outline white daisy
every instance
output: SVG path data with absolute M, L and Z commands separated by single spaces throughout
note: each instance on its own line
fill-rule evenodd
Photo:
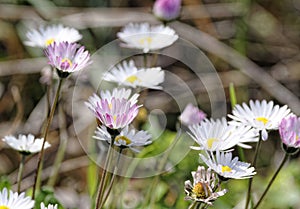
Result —
M 2 140 L 7 143 L 10 147 L 18 151 L 23 154 L 27 154 L 34 153 L 41 151 L 43 142 L 43 138 L 36 138 L 31 134 L 26 135 L 22 135 L 20 134 L 17 138 L 13 136 L 9 135 L 10 136 L 5 136 Z M 51 146 L 46 140 L 44 147 L 45 149 Z
M 152 26 L 148 23 L 130 23 L 124 27 L 122 31 L 117 34 L 118 38 L 119 38 L 124 42 L 123 47 L 142 49 L 145 54 L 151 50 L 158 50 L 169 46 L 173 44 L 178 38 L 178 36 L 174 30 L 167 26 L 162 25 Z
M 252 147 L 243 143 L 250 142 L 258 142 L 258 134 L 249 127 L 243 126 L 239 126 L 229 125 L 224 117 L 216 120 L 211 119 L 210 121 L 206 119 L 199 124 L 196 124 L 189 126 L 190 132 L 188 133 L 199 146 L 200 147 L 196 147 L 192 146 L 191 149 L 202 150 L 207 150 L 211 151 L 220 150 L 227 150 L 237 145 L 246 148 L 250 148 Z
M 57 209 L 58 207 L 58 205 L 57 204 L 53 205 L 52 204 L 48 204 L 48 206 L 46 207 L 43 202 L 42 202 L 40 206 L 41 209 Z
M 1 191 L 0 192 L 0 208 L 3 209 L 30 209 L 34 207 L 34 200 L 33 200 L 29 197 L 25 197 L 25 193 L 18 194 L 17 192 L 14 193 L 13 191 L 9 190 L 9 191 L 5 188 Z
M 118 65 L 114 68 L 108 73 L 103 76 L 103 79 L 107 81 L 116 82 L 120 85 L 130 86 L 131 87 L 136 88 L 137 86 L 149 88 L 154 89 L 162 89 L 162 87 L 158 85 L 164 81 L 164 72 L 160 67 L 150 68 L 140 68 L 138 69 L 135 65 L 133 59 L 128 62 L 124 61 L 123 63 Z
M 67 42 L 72 43 L 76 42 L 82 38 L 82 35 L 76 29 L 68 27 L 64 27 L 64 26 L 60 24 L 58 25 L 46 26 L 42 26 L 38 29 L 33 29 L 26 34 L 28 41 L 24 41 L 24 45 L 25 44 L 32 47 L 36 47 L 45 48 L 51 44 L 55 42 L 58 43 L 63 42 Z
M 198 167 L 197 171 L 195 171 L 191 172 L 193 177 L 193 185 L 190 180 L 186 181 L 185 182 L 185 191 L 186 195 L 185 200 L 191 200 L 206 203 L 204 204 L 212 205 L 212 202 L 216 200 L 219 197 L 224 195 L 227 191 L 226 189 L 221 190 L 218 186 L 218 181 L 216 177 L 215 178 L 215 173 L 213 173 L 209 167 L 206 171 L 203 166 L 198 166 Z
M 232 116 L 231 114 L 227 115 L 234 120 L 229 122 L 231 124 L 241 126 L 239 125 L 246 126 L 244 125 L 250 126 L 257 130 L 257 131 L 261 131 L 263 140 L 267 140 L 268 136 L 267 130 L 277 130 L 282 119 L 290 115 L 291 110 L 287 106 L 279 107 L 279 105 L 274 105 L 273 100 L 267 103 L 266 100 L 260 101 L 256 100 L 255 102 L 250 99 L 250 107 L 244 103 L 242 105 L 236 105 L 232 112 Z
M 200 154 L 201 159 L 205 162 L 207 166 L 215 171 L 221 178 L 228 179 L 239 179 L 252 178 L 256 173 L 254 167 L 250 167 L 250 163 L 242 162 L 238 160 L 238 157 L 234 157 L 232 160 L 232 153 L 230 152 L 220 152 L 218 149 L 215 153 L 215 157 L 211 151 L 210 154 L 206 151 L 207 157 L 207 159 L 204 155 Z
M 148 141 L 151 139 L 151 135 L 147 132 L 142 130 L 143 131 L 138 131 L 132 128 L 130 130 L 127 125 L 126 127 L 122 129 L 120 133 L 115 137 L 114 145 L 123 148 L 129 148 L 135 152 L 139 152 L 140 151 L 134 147 L 138 147 L 148 145 L 152 143 L 152 141 Z M 108 129 L 104 126 L 99 126 L 101 127 L 97 127 L 94 138 L 99 140 L 106 141 L 111 144 L 111 136 L 107 130 Z

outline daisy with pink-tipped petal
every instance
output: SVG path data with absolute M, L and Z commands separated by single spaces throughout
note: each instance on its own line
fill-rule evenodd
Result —
M 56 42 L 57 44 L 61 42 L 66 42 L 73 43 L 79 41 L 82 37 L 82 35 L 76 29 L 68 27 L 64 27 L 63 25 L 59 24 L 60 25 L 42 26 L 38 28 L 40 29 L 33 29 L 26 34 L 28 40 L 23 42 L 25 43 L 24 44 L 32 47 L 36 47 L 45 48 L 50 45 Z
M 136 105 L 139 94 L 135 94 L 130 97 L 128 96 L 131 94 L 131 90 L 119 89 L 114 89 L 112 93 L 108 91 L 103 91 L 100 93 L 101 97 L 95 94 L 89 98 L 89 101 L 85 103 L 92 112 L 93 112 L 96 117 L 102 124 L 111 129 L 116 129 L 123 128 L 131 123 L 137 115 L 140 105 Z M 122 95 L 121 92 L 125 92 L 125 95 Z
M 17 193 L 7 189 L 8 188 L 4 188 L 1 192 L 0 190 L 0 208 L 3 209 L 32 209 L 34 206 L 34 199 L 33 201 L 30 197 L 26 197 L 24 192 L 20 194 Z
M 164 21 L 170 21 L 175 19 L 179 17 L 181 9 L 181 0 L 156 0 L 153 7 L 153 14 L 161 20 Z
M 268 140 L 268 130 L 277 130 L 280 123 L 282 119 L 291 115 L 291 110 L 285 105 L 281 107 L 278 105 L 274 105 L 274 102 L 272 101 L 267 102 L 266 100 L 261 101 L 255 100 L 257 101 L 250 100 L 249 107 L 245 102 L 241 105 L 236 105 L 233 110 L 232 113 L 227 116 L 234 119 L 228 123 L 239 126 L 243 126 L 247 125 L 252 127 L 258 131 L 261 131 L 262 140 Z
M 190 103 L 185 107 L 185 108 L 182 113 L 179 117 L 180 122 L 185 125 L 191 125 L 198 124 L 206 118 L 206 114 L 201 110 L 197 107 Z
M 286 118 L 282 119 L 282 120 L 279 126 L 279 131 L 282 142 L 284 146 L 283 147 L 286 152 L 290 154 L 293 154 L 299 150 L 300 146 L 300 117 L 294 116 L 293 116 Z
M 124 27 L 117 35 L 123 43 L 122 46 L 130 48 L 142 49 L 144 53 L 148 53 L 149 51 L 158 50 L 169 46 L 173 44 L 178 38 L 178 36 L 174 30 L 168 26 L 160 25 L 151 26 L 149 23 L 130 23 Z
M 85 50 L 84 46 L 80 46 L 79 44 L 74 43 L 64 42 L 58 43 L 54 42 L 54 43 L 48 46 L 45 50 L 45 54 L 47 57 L 49 61 L 48 63 L 53 67 L 57 69 L 57 72 L 60 77 L 63 78 L 67 77 L 70 73 L 81 70 L 91 64 L 91 61 L 89 52 Z

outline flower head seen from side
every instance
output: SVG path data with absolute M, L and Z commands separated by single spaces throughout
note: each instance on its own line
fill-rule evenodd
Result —
M 181 0 L 156 0 L 153 7 L 153 14 L 157 17 L 163 21 L 170 21 L 175 19 L 179 17 L 181 10 Z
M 180 120 L 182 124 L 189 126 L 190 125 L 198 124 L 206 118 L 206 114 L 201 110 L 197 107 L 190 103 L 185 107 L 185 108 L 180 116 L 179 115 L 179 120 Z
M 60 24 L 58 25 L 46 26 L 42 26 L 38 29 L 34 29 L 28 32 L 27 33 L 26 35 L 28 39 L 29 40 L 24 42 L 27 46 L 45 48 L 55 42 L 57 43 L 57 44 L 61 42 L 66 42 L 73 43 L 79 41 L 82 37 L 82 35 L 76 29 L 68 27 L 64 27 L 64 26 Z
M 122 46 L 130 48 L 142 49 L 144 53 L 148 53 L 149 51 L 158 50 L 169 46 L 173 44 L 178 38 L 178 36 L 174 30 L 167 26 L 161 25 L 152 26 L 148 23 L 130 23 L 124 27 L 122 31 L 117 34 L 118 38 L 123 42 Z
M 300 146 L 300 116 L 299 118 L 296 116 L 290 116 L 290 117 L 282 119 L 282 120 L 279 126 L 279 132 L 283 145 L 284 150 L 288 153 L 291 154 L 293 154 L 299 150 Z
M 138 131 L 133 128 L 129 128 L 127 125 L 126 127 L 122 129 L 120 133 L 116 136 L 114 141 L 114 145 L 124 149 L 125 148 L 129 148 L 133 151 L 135 152 L 139 152 L 139 150 L 135 147 L 139 147 L 148 145 L 152 143 L 152 141 L 150 141 L 151 137 L 151 136 L 148 132 L 141 130 L 143 131 Z M 108 129 L 104 126 L 99 126 L 101 127 L 97 127 L 97 129 L 95 132 L 94 138 L 99 140 L 106 141 L 110 144 L 112 140 L 111 136 L 107 130 Z
M 216 200 L 219 197 L 224 195 L 228 191 L 225 189 L 221 190 L 218 186 L 217 183 L 218 181 L 215 175 L 209 167 L 207 170 L 202 166 L 198 166 L 198 167 L 197 171 L 193 171 L 192 173 L 193 179 L 193 183 L 189 180 L 185 181 L 185 191 L 186 195 L 185 199 L 187 200 L 191 200 L 199 202 L 202 202 L 209 205 L 212 205 L 212 202 Z
M 206 152 L 206 156 L 200 154 L 201 159 L 202 159 L 207 166 L 216 172 L 219 176 L 221 178 L 225 180 L 230 179 L 241 179 L 252 178 L 256 173 L 254 167 L 250 167 L 250 163 L 242 162 L 238 160 L 238 157 L 234 157 L 232 160 L 232 152 L 221 152 L 217 150 L 214 155 L 212 152 Z
M 27 209 L 32 209 L 34 206 L 34 199 L 33 201 L 30 197 L 26 197 L 24 192 L 20 194 L 17 193 L 7 189 L 8 188 L 4 188 L 1 192 L 0 190 L 0 208 L 3 209 L 20 209 L 18 208 Z
M 22 135 L 20 134 L 17 139 L 16 137 L 10 135 L 3 138 L 3 141 L 7 143 L 10 147 L 18 151 L 23 154 L 27 154 L 36 153 L 41 151 L 43 142 L 43 138 L 36 138 L 31 134 L 26 135 Z M 50 147 L 50 144 L 47 142 L 45 142 L 45 146 L 44 147 L 45 149 Z
M 103 80 L 119 83 L 117 84 L 135 88 L 138 87 L 144 87 L 152 89 L 162 89 L 162 87 L 158 85 L 161 84 L 164 80 L 164 72 L 160 67 L 148 68 L 137 68 L 135 65 L 133 59 L 128 62 L 124 61 L 123 63 L 118 65 L 111 70 L 112 71 L 108 73 L 103 76 Z
M 240 127 L 228 124 L 225 118 L 220 119 L 214 120 L 213 119 L 209 120 L 206 119 L 199 124 L 196 124 L 189 126 L 190 133 L 189 131 L 188 133 L 199 146 L 200 147 L 191 147 L 192 149 L 213 151 L 220 150 L 224 151 L 229 149 L 237 145 L 246 148 L 250 148 L 252 147 L 243 143 L 250 142 L 258 142 L 258 134 L 249 127 L 241 126 Z
M 249 106 L 244 103 L 241 105 L 236 105 L 231 114 L 227 115 L 233 119 L 230 123 L 238 126 L 243 125 L 243 126 L 247 125 L 252 127 L 258 131 L 261 131 L 262 137 L 263 140 L 267 140 L 268 136 L 267 130 L 277 130 L 280 122 L 284 118 L 290 115 L 290 110 L 287 106 L 279 107 L 279 105 L 274 105 L 274 101 L 266 102 L 266 100 L 260 101 L 257 100 L 255 101 L 250 100 Z
M 111 92 L 107 91 L 102 91 L 99 96 L 95 94 L 89 98 L 88 102 L 86 102 L 87 107 L 93 112 L 96 117 L 102 124 L 111 129 L 116 129 L 123 128 L 131 123 L 137 115 L 140 106 L 136 104 L 139 94 L 134 94 L 130 98 L 131 90 L 121 89 L 115 89 Z
M 49 204 L 48 203 L 47 208 L 43 202 L 42 202 L 40 206 L 41 209 L 57 209 L 58 207 L 58 205 L 57 204 L 53 205 L 54 204 Z
M 80 46 L 79 44 L 74 43 L 64 42 L 58 43 L 54 42 L 54 43 L 48 46 L 45 50 L 45 54 L 47 57 L 49 61 L 48 63 L 53 67 L 57 69 L 57 72 L 60 77 L 67 77 L 70 73 L 81 70 L 91 64 L 91 61 L 89 52 L 85 50 L 84 46 Z

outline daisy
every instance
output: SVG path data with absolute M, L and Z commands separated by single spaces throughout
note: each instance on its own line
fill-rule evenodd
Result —
M 61 77 L 67 77 L 70 73 L 81 70 L 90 64 L 91 64 L 90 56 L 89 52 L 85 50 L 84 46 L 80 46 L 79 44 L 73 43 L 64 42 L 58 43 L 55 42 L 47 47 L 45 50 L 45 53 L 49 61 L 48 63 L 53 67 L 57 69 L 58 75 Z
M 190 103 L 185 107 L 185 108 L 182 113 L 179 117 L 179 121 L 180 120 L 182 124 L 187 125 L 187 126 L 190 125 L 198 124 L 206 118 L 206 114 L 201 110 L 197 107 Z
M 52 204 L 48 204 L 48 206 L 46 207 L 43 202 L 42 202 L 40 206 L 41 209 L 57 209 L 58 205 L 57 204 L 53 205 Z
M 36 153 L 41 151 L 43 142 L 43 138 L 36 138 L 31 134 L 26 135 L 22 135 L 20 134 L 17 138 L 13 136 L 9 135 L 10 136 L 5 136 L 2 140 L 7 143 L 10 147 L 18 151 L 22 154 L 27 154 Z M 45 142 L 44 148 L 46 149 L 47 148 L 51 146 L 48 142 Z
M 244 103 L 242 105 L 236 105 L 232 112 L 232 115 L 227 115 L 234 120 L 229 123 L 236 125 L 246 125 L 250 126 L 254 128 L 258 131 L 261 131 L 262 137 L 263 140 L 267 140 L 268 136 L 267 130 L 277 130 L 280 122 L 284 118 L 290 115 L 290 110 L 287 106 L 279 107 L 279 105 L 274 105 L 273 100 L 267 103 L 266 100 L 260 101 L 256 100 L 255 102 L 250 99 L 250 106 Z
M 144 53 L 148 53 L 151 50 L 158 50 L 167 47 L 171 45 L 178 39 L 178 35 L 176 34 L 174 30 L 167 26 L 162 25 L 152 26 L 148 23 L 130 23 L 124 27 L 122 31 L 117 34 L 118 38 L 125 43 L 123 45 L 124 47 L 142 49 Z
M 153 12 L 155 16 L 164 21 L 170 21 L 175 19 L 179 17 L 181 9 L 181 0 L 156 0 L 153 7 Z
M 9 190 L 6 189 L 8 188 L 4 188 L 1 192 L 0 190 L 0 208 L 3 209 L 32 209 L 34 206 L 34 200 L 30 200 L 32 199 L 29 197 L 25 197 L 25 193 L 18 194 L 17 192 L 14 193 L 13 191 Z
M 133 59 L 128 62 L 124 61 L 123 63 L 118 65 L 114 68 L 108 73 L 103 76 L 103 79 L 107 81 L 116 82 L 120 85 L 123 85 L 135 88 L 139 86 L 154 89 L 162 89 L 162 87 L 158 85 L 161 84 L 164 80 L 164 72 L 160 67 L 150 68 L 140 68 L 138 69 L 135 65 Z
M 147 132 L 142 130 L 143 131 L 138 131 L 133 128 L 129 129 L 127 125 L 124 129 L 122 129 L 120 133 L 116 136 L 114 141 L 114 145 L 119 147 L 122 148 L 129 148 L 135 152 L 139 152 L 140 151 L 134 147 L 137 147 L 144 146 L 148 145 L 152 143 L 152 141 L 148 141 L 151 139 L 151 135 Z M 94 138 L 99 140 L 106 141 L 110 144 L 112 139 L 107 129 L 105 126 L 99 126 L 101 127 L 97 127 Z
M 34 29 L 28 32 L 27 33 L 26 35 L 28 39 L 29 40 L 24 42 L 27 46 L 45 48 L 55 42 L 57 43 L 57 44 L 61 42 L 67 42 L 72 43 L 76 42 L 82 38 L 82 36 L 77 30 L 73 28 L 65 27 L 64 26 L 59 24 L 60 25 L 45 26 L 41 26 L 38 30 Z
M 216 200 L 219 197 L 224 195 L 228 191 L 225 189 L 221 190 L 219 189 L 217 184 L 217 180 L 214 173 L 213 173 L 209 167 L 206 171 L 203 166 L 198 166 L 198 167 L 197 171 L 195 171 L 191 172 L 193 177 L 193 182 L 192 184 L 190 180 L 186 181 L 185 182 L 185 191 L 186 195 L 185 200 L 191 200 L 199 202 L 202 202 L 209 205 L 212 205 L 212 202 Z
M 215 157 L 211 151 L 210 154 L 206 151 L 207 157 L 207 159 L 204 155 L 200 154 L 201 159 L 205 162 L 206 165 L 217 173 L 221 178 L 228 179 L 239 179 L 252 178 L 256 173 L 254 167 L 250 167 L 250 163 L 242 162 L 238 160 L 238 156 L 232 159 L 232 153 L 230 152 L 220 152 L 218 149 L 215 154 Z
M 284 145 L 284 150 L 291 154 L 295 153 L 300 147 L 300 116 L 299 118 L 296 116 L 290 116 L 292 117 L 282 119 L 282 120 L 279 126 L 279 131 L 282 142 Z
M 89 101 L 85 103 L 88 107 L 94 114 L 101 123 L 111 129 L 116 129 L 123 128 L 131 123 L 138 114 L 138 110 L 141 106 L 136 104 L 139 94 L 134 94 L 130 98 L 131 90 L 127 90 L 123 89 L 119 90 L 115 88 L 111 94 L 109 91 L 102 91 L 100 94 L 101 97 L 95 94 L 89 98 Z
M 250 148 L 252 147 L 243 143 L 250 142 L 258 142 L 258 134 L 249 127 L 243 126 L 236 126 L 228 124 L 226 119 L 224 117 L 216 120 L 210 119 L 212 120 L 205 120 L 198 124 L 193 125 L 189 126 L 190 132 L 187 132 L 200 147 L 196 147 L 192 146 L 191 148 L 197 150 L 207 150 L 211 151 L 222 150 L 227 150 L 237 145 L 238 145 L 244 148 Z

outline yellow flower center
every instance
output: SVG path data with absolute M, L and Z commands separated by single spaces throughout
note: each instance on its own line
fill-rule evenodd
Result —
M 207 139 L 207 145 L 209 149 L 211 149 L 213 145 L 214 141 L 215 142 L 219 140 L 215 138 L 211 138 Z
M 222 166 L 222 173 L 227 172 L 229 172 L 233 170 L 228 166 Z
M 117 116 L 115 114 L 113 117 L 114 122 L 116 122 Z
M 257 117 L 256 120 L 263 123 L 265 126 L 267 124 L 269 120 L 267 118 L 263 117 Z
M 195 197 L 200 198 L 204 198 L 206 197 L 206 193 L 204 187 L 204 185 L 203 184 L 199 182 L 200 183 L 198 183 L 193 187 L 192 191 L 195 196 Z
M 7 206 L 2 205 L 1 204 L 0 209 L 9 209 Z
M 141 45 L 148 44 L 148 45 L 152 43 L 153 39 L 150 37 L 144 37 L 140 39 L 139 42 Z
M 55 41 L 54 38 L 49 38 L 51 39 L 47 39 L 45 43 L 47 47 L 48 46 L 50 45 Z M 0 209 L 1 209 L 1 208 L 0 207 Z
M 121 140 L 126 142 L 126 145 L 129 145 L 131 142 L 131 140 L 124 136 L 117 136 L 115 140 L 117 141 L 115 142 L 117 142 Z
M 126 81 L 130 83 L 134 83 L 135 81 L 140 80 L 137 76 L 131 75 L 133 76 L 128 76 L 130 77 L 126 78 Z
M 72 64 L 71 60 L 67 58 L 63 58 L 61 61 L 61 63 L 67 66 L 67 67 L 71 67 L 72 65 Z

